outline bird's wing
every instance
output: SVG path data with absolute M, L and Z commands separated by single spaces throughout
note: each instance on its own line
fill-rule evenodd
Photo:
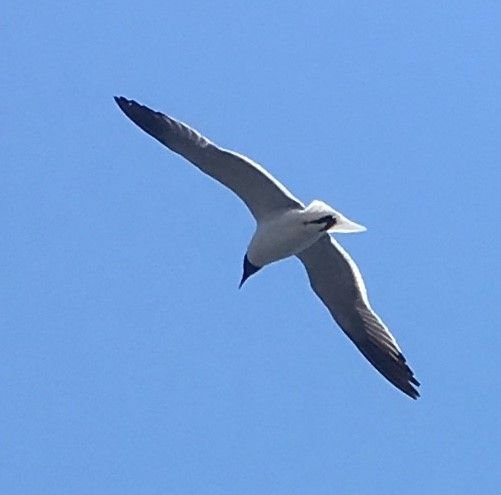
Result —
M 326 235 L 313 245 L 298 255 L 307 271 L 311 286 L 341 328 L 373 366 L 391 383 L 413 399 L 420 397 L 416 387 L 420 385 L 408 365 L 395 339 L 381 320 L 370 306 L 362 277 L 356 264 L 334 239 Z
M 220 182 L 239 196 L 245 203 L 254 216 L 258 220 L 275 210 L 302 207 L 302 203 L 297 199 L 278 181 L 262 167 L 248 158 L 231 151 L 221 148 L 187 125 L 173 118 L 123 97 L 115 97 L 115 101 L 124 113 L 136 124 L 146 132 L 173 151 L 181 155 L 195 165 L 203 172 Z

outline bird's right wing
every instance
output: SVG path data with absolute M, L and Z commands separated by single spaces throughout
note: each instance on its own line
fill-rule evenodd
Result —
M 396 341 L 385 325 L 369 305 L 365 286 L 359 270 L 354 262 L 335 240 L 327 234 L 309 248 L 297 255 L 305 266 L 312 288 L 325 305 L 340 327 L 375 368 L 388 380 L 407 395 L 415 399 L 420 396 L 416 388 L 419 384 L 408 365 Z
M 187 125 L 173 118 L 123 97 L 115 97 L 115 101 L 124 113 L 138 126 L 157 140 L 195 165 L 203 172 L 220 182 L 239 196 L 245 203 L 255 218 L 259 220 L 271 212 L 282 209 L 303 207 L 302 203 L 297 199 L 277 180 L 262 167 L 248 158 L 231 151 L 219 147 Z

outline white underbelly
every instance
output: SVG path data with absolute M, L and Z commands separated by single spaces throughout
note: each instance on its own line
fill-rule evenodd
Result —
M 324 233 L 320 230 L 321 226 L 317 224 L 305 223 L 305 219 L 304 210 L 290 210 L 284 213 L 259 224 L 248 248 L 247 255 L 250 261 L 257 266 L 262 266 L 299 253 L 310 246 L 320 238 Z

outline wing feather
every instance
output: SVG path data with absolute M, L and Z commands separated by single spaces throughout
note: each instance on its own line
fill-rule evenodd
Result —
M 257 220 L 276 210 L 290 208 L 299 208 L 303 207 L 302 203 L 289 192 L 286 187 L 277 180 L 261 166 L 248 158 L 237 153 L 221 148 L 187 125 L 169 116 L 122 97 L 115 97 L 115 101 L 124 113 L 137 125 L 146 132 L 173 151 L 181 155 L 195 165 L 203 172 L 227 187 L 242 199 Z
M 420 396 L 416 387 L 420 385 L 408 365 L 395 339 L 383 322 L 370 306 L 362 277 L 356 264 L 335 240 L 326 234 L 313 245 L 298 255 L 307 271 L 312 289 L 324 303 L 335 320 L 345 333 L 374 367 L 388 380 L 403 392 L 414 399 Z

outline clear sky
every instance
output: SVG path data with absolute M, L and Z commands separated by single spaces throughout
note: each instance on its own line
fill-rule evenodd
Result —
M 9 0 L 2 10 L 0 62 L 1 106 L 0 227 L 0 493 L 11 494 L 437 494 L 499 493 L 501 448 L 500 276 L 501 146 L 501 7 L 499 2 L 254 2 L 224 1 L 63 3 L 50 1 L 22 3 Z M 238 291 L 243 256 L 255 222 L 237 198 L 136 128 L 117 108 L 112 97 L 118 93 L 185 120 L 222 145 L 243 152 L 263 164 L 305 202 L 319 197 L 369 229 L 365 234 L 337 237 L 363 271 L 373 306 L 393 331 L 422 384 L 422 398 L 413 402 L 380 377 L 341 332 L 309 288 L 302 265 L 294 258 L 266 268 Z

